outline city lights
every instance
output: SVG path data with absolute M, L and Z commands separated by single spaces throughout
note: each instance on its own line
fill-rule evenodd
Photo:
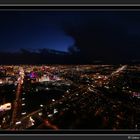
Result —
M 139 86 L 140 82 L 140 78 L 138 76 L 140 73 L 140 65 L 135 66 L 127 65 L 117 65 L 119 66 L 111 65 L 60 65 L 38 66 L 32 65 L 12 66 L 4 65 L 0 67 L 1 71 L 0 72 L 5 76 L 0 77 L 1 95 L 0 109 L 1 115 L 0 128 L 3 129 L 23 130 L 30 129 L 51 129 L 55 130 L 62 129 L 73 129 L 82 128 L 103 129 L 103 128 L 115 130 L 118 129 L 140 129 L 139 109 L 140 91 Z M 10 66 L 10 71 L 7 70 Z

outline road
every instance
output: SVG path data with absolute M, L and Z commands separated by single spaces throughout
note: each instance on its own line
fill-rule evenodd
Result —
M 110 76 L 114 76 L 116 74 L 123 72 L 127 67 L 127 65 L 124 65 L 120 67 L 116 70 L 112 72 Z
M 17 85 L 16 98 L 13 105 L 13 111 L 11 124 L 15 124 L 17 120 L 18 116 L 18 113 L 20 105 L 20 99 L 22 91 L 22 87 L 24 79 L 24 71 L 22 67 L 20 67 L 19 70 L 19 76 L 17 80 L 18 84 Z

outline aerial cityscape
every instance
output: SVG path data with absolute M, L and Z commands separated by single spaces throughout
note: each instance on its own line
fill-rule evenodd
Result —
M 140 92 L 139 88 L 140 80 L 140 65 L 93 65 L 54 65 L 48 66 L 44 65 L 40 66 L 25 65 L 19 66 L 10 66 L 1 66 L 0 69 L 0 86 L 1 98 L 0 115 L 1 119 L 0 126 L 1 129 L 24 130 L 25 129 L 50 129 L 54 130 L 69 129 L 135 129 L 140 129 L 140 106 L 139 102 L 140 98 Z
M 140 47 L 140 11 L 51 11 L 12 11 L 0 11 L 0 99 L 0 132 L 7 130 L 13 131 L 32 130 L 50 130 L 55 132 L 59 130 L 132 130 L 140 130 Z

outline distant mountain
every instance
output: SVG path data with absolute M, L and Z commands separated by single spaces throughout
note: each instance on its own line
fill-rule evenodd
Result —
M 79 52 L 74 52 L 72 53 L 59 51 L 55 50 L 48 49 L 44 48 L 46 49 L 41 49 L 36 52 L 37 51 L 33 52 L 33 51 L 31 52 L 27 50 L 23 49 L 20 50 L 20 52 L 0 52 L 0 64 L 124 64 L 139 64 L 140 62 L 140 60 L 123 59 L 111 58 L 113 59 L 103 58 L 98 58 L 94 57 L 92 58 L 88 56 L 84 55 Z

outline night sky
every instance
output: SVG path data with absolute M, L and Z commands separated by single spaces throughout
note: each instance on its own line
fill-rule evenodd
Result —
M 68 19 L 66 15 L 61 13 L 45 12 L 0 12 L 0 50 L 3 51 L 16 51 L 22 48 L 30 50 L 36 50 L 42 48 L 48 48 L 67 52 L 68 47 L 73 45 L 74 43 L 74 39 L 70 36 L 66 34 L 62 28 L 61 23 Z
M 139 51 L 140 53 L 140 12 L 126 11 L 113 11 L 104 11 L 100 12 L 94 11 L 61 11 L 45 11 L 41 12 L 33 11 L 10 11 L 8 12 L 0 11 L 0 51 L 12 51 L 10 52 L 18 51 L 22 48 L 32 51 L 35 51 L 39 49 L 46 48 L 67 52 L 69 47 L 73 46 L 82 52 L 90 56 L 96 56 L 96 58 L 104 58 L 110 56 L 124 59 L 128 57 L 134 59 L 140 59 Z

